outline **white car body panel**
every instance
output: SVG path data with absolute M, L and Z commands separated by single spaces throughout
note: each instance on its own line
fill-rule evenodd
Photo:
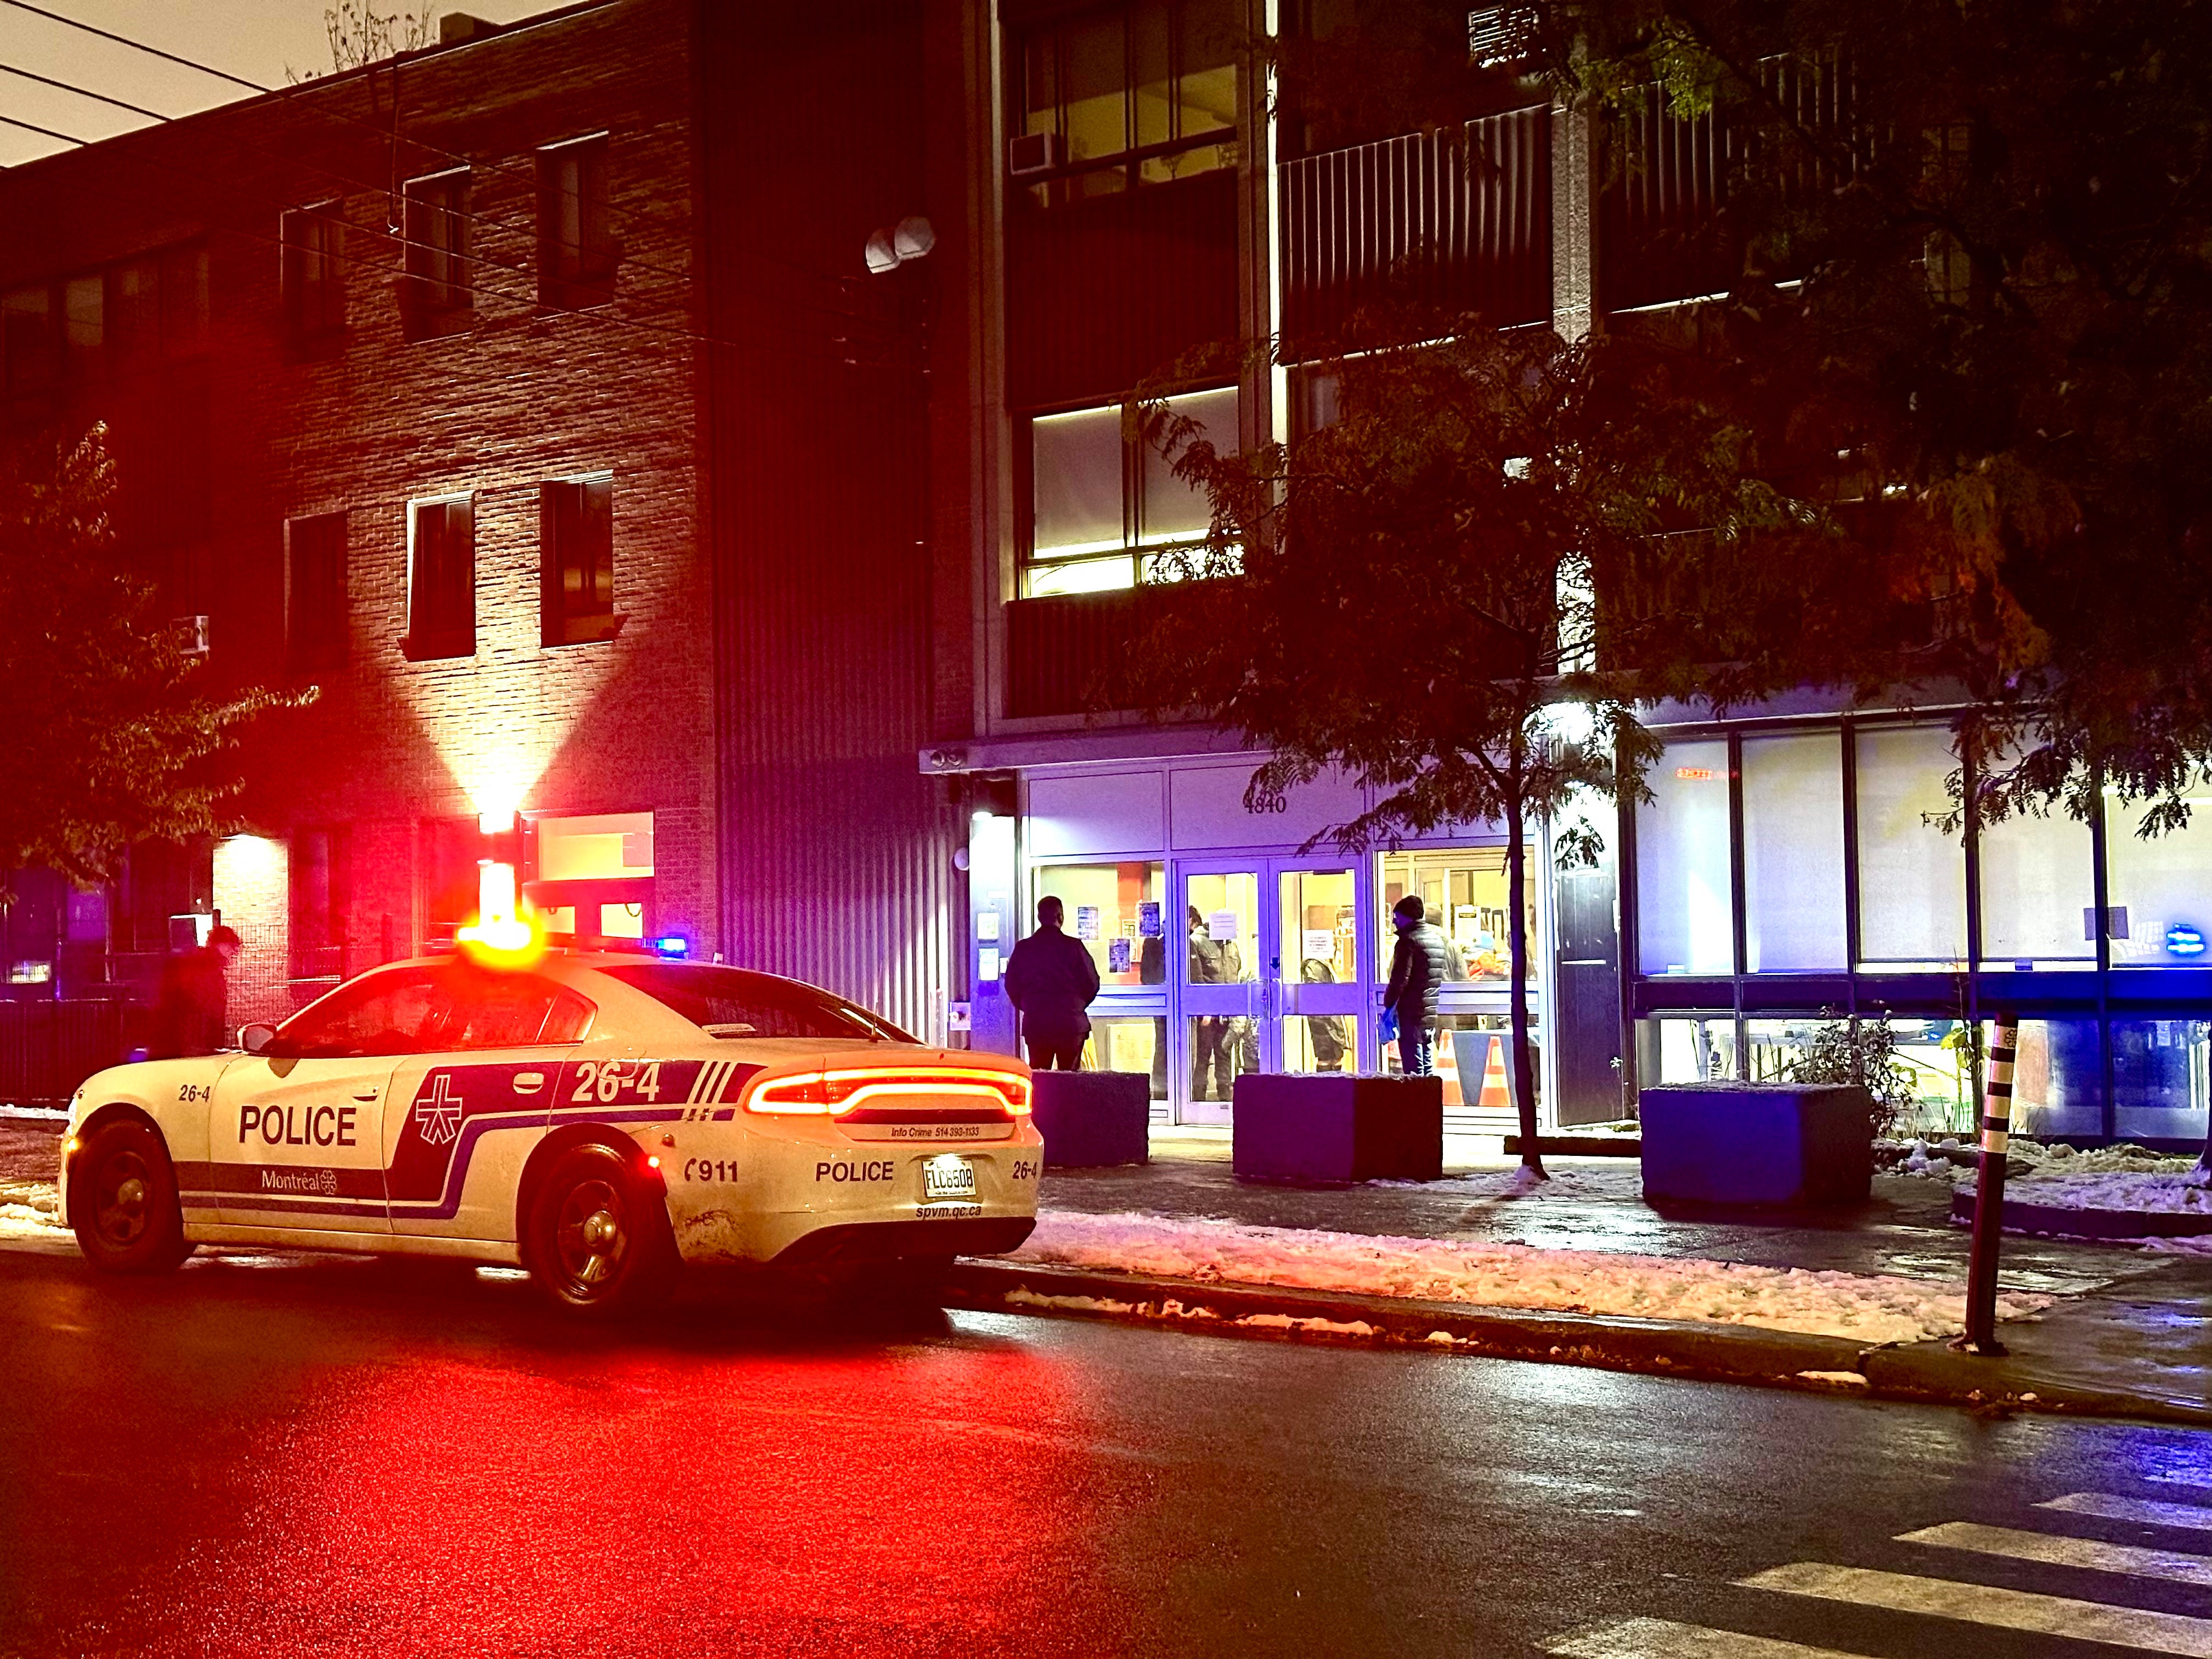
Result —
M 70 1136 L 109 1108 L 136 1109 L 155 1124 L 176 1169 L 186 1237 L 192 1243 L 449 1255 L 505 1265 L 519 1261 L 519 1198 L 530 1158 L 550 1136 L 571 1132 L 633 1142 L 665 1184 L 672 1236 L 685 1263 L 766 1263 L 809 1239 L 897 1254 L 933 1254 L 934 1242 L 975 1236 L 958 1223 L 1000 1222 L 991 1236 L 1024 1233 L 1035 1216 L 1043 1143 L 1025 1110 L 1007 1114 L 989 1091 L 1000 1079 L 1027 1092 L 1029 1068 L 1010 1057 L 860 1039 L 714 1037 L 648 994 L 597 971 L 651 959 L 550 953 L 530 970 L 581 994 L 598 1012 L 581 1042 L 350 1060 L 275 1059 L 238 1054 L 125 1065 L 90 1078 L 72 1103 Z M 823 1114 L 747 1111 L 743 1099 L 761 1082 L 823 1072 L 906 1074 L 907 1081 L 855 1099 L 860 1121 Z M 943 1156 L 973 1168 L 973 1197 L 932 1198 L 924 1194 L 924 1165 Z M 68 1153 L 64 1152 L 62 1200 L 68 1214 Z

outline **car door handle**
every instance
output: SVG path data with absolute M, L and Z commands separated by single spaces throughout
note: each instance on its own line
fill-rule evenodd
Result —
M 356 1091 L 352 1097 L 358 1101 L 369 1102 L 377 1099 L 380 1093 L 379 1090 L 373 1088 L 364 1091 Z

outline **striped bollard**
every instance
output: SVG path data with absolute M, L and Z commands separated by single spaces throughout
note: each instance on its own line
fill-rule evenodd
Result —
M 1998 1266 L 2002 1234 L 2002 1213 L 2011 1115 L 2019 1017 L 2008 1010 L 1996 1014 L 1993 1040 L 1987 1056 L 1986 1099 L 1981 1123 L 1980 1152 L 1967 1291 L 1965 1334 L 1952 1345 L 1962 1352 L 1998 1357 L 2008 1352 L 1995 1334 Z

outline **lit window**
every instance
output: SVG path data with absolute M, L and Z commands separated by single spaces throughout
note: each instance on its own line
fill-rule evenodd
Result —
M 1024 597 L 1036 597 L 1130 587 L 1158 574 L 1146 551 L 1200 543 L 1210 529 L 1211 510 L 1204 493 L 1174 475 L 1172 462 L 1133 433 L 1122 404 L 1034 417 L 1030 423 L 1031 485 L 1028 542 L 1022 585 Z M 1203 437 L 1224 455 L 1238 449 L 1237 391 L 1225 388 L 1168 398 L 1170 413 L 1195 421 Z
M 410 503 L 409 560 L 409 629 L 402 647 L 410 660 L 473 656 L 476 648 L 473 515 L 471 495 Z
M 1088 11 L 1026 31 L 1011 55 L 1020 67 L 1014 123 L 1027 143 L 1015 147 L 1024 181 L 1041 204 L 1065 204 L 1231 167 L 1237 161 L 1237 26 L 1228 0 L 1139 0 L 1139 3 Z

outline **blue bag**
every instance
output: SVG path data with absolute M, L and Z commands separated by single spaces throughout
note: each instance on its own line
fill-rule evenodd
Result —
M 1399 1035 L 1399 1018 L 1395 1008 L 1386 1006 L 1382 1012 L 1379 1030 L 1379 1042 L 1387 1043 L 1396 1040 Z

